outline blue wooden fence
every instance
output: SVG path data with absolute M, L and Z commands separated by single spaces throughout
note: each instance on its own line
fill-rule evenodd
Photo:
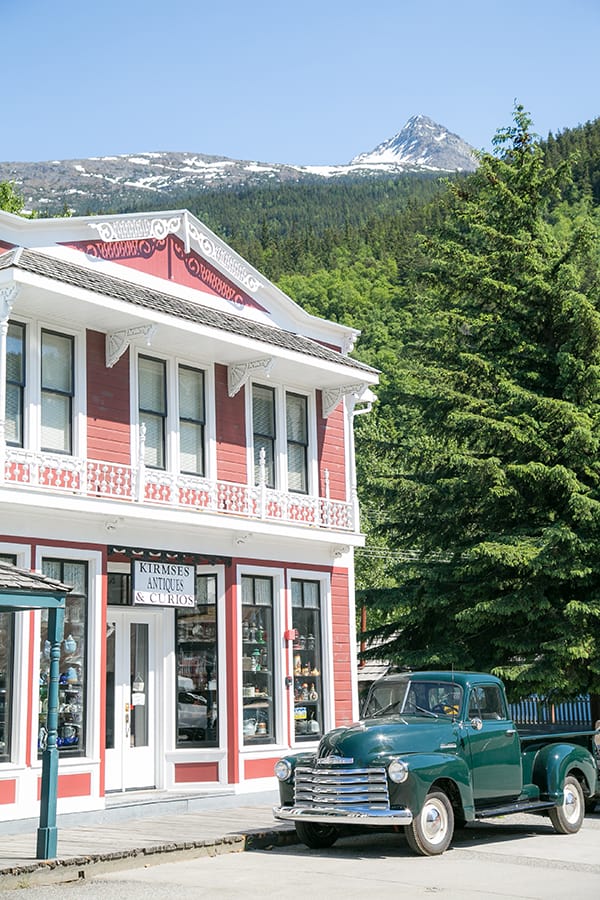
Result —
M 579 696 L 570 701 L 555 703 L 545 698 L 533 696 L 515 703 L 509 704 L 513 720 L 520 725 L 559 725 L 580 726 L 586 728 L 592 728 L 590 701 L 588 696 Z

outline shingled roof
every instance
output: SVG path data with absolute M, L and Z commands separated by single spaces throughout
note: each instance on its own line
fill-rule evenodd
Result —
M 339 352 L 324 346 L 309 338 L 204 306 L 155 289 L 135 284 L 31 249 L 16 248 L 0 254 L 0 271 L 12 267 L 131 304 L 135 306 L 252 339 L 366 373 L 377 374 L 377 370 Z
M 70 592 L 72 588 L 56 580 L 42 574 L 19 568 L 9 563 L 0 561 L 0 593 L 4 592 L 8 593 L 43 594 L 49 593 L 53 594 Z

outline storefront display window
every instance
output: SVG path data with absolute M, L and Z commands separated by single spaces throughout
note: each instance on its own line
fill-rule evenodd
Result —
M 320 610 L 320 586 L 318 581 L 292 580 L 291 584 L 292 596 L 292 625 L 297 634 L 293 647 L 295 737 L 300 741 L 318 739 L 323 732 L 321 615 Z
M 14 670 L 13 662 L 14 656 L 14 612 L 0 612 L 0 762 L 10 761 L 11 749 L 11 719 L 13 687 L 12 674 Z M 16 556 L 4 554 L 0 556 L 0 561 L 16 565 Z
M 245 745 L 271 742 L 275 739 L 274 726 L 273 673 L 273 580 L 267 577 L 242 576 L 242 626 L 243 714 L 243 739 Z
M 177 746 L 218 746 L 218 682 L 217 663 L 218 657 L 217 626 L 217 580 L 215 575 L 198 575 L 196 579 L 196 607 L 176 610 L 177 684 Z
M 73 587 L 72 593 L 66 596 L 64 635 L 59 664 L 59 699 L 57 744 L 61 755 L 84 755 L 85 749 L 87 639 L 87 563 L 45 559 L 42 568 L 43 574 Z M 43 609 L 41 618 L 38 748 L 40 755 L 46 744 L 46 731 L 48 684 L 50 664 L 50 643 L 48 639 L 48 611 Z

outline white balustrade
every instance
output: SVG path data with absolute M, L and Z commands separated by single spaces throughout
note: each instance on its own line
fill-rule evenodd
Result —
M 173 473 L 141 466 L 137 470 L 130 466 L 110 462 L 46 453 L 36 453 L 8 446 L 4 462 L 5 488 L 24 489 L 73 494 L 105 500 L 120 501 L 175 507 L 181 510 L 196 510 L 209 513 L 278 522 L 306 527 L 351 531 L 354 527 L 353 504 L 330 499 L 328 472 L 325 479 L 326 496 L 322 497 L 279 491 L 266 487 L 265 481 L 256 486 L 225 481 L 214 481 L 196 476 Z

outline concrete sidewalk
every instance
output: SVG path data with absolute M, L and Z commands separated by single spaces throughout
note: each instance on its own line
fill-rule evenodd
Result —
M 58 821 L 58 856 L 56 860 L 39 860 L 35 859 L 37 824 L 29 820 L 18 833 L 8 834 L 0 832 L 0 891 L 36 885 L 83 880 L 98 872 L 159 864 L 183 859 L 293 843 L 297 842 L 294 826 L 275 822 L 271 808 L 277 801 L 277 793 L 270 794 L 198 798 L 192 803 L 189 798 L 172 798 L 180 809 L 168 811 L 172 803 L 147 803 L 143 812 L 138 804 L 113 815 L 109 809 L 95 814 L 89 813 L 79 822 L 62 825 Z M 160 812 L 152 816 L 153 805 Z

